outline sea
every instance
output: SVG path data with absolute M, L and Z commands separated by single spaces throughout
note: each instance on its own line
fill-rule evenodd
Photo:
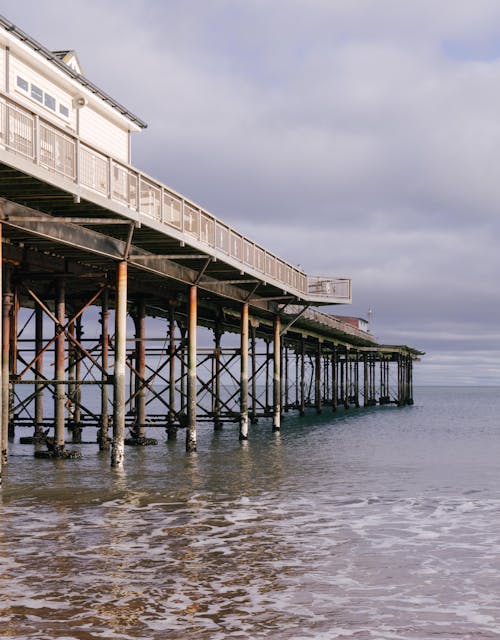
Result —
M 13 443 L 0 494 L 0 638 L 50 640 L 155 639 L 239 640 L 243 639 L 474 640 L 500 638 L 500 388 L 421 387 L 415 390 L 415 405 L 406 407 L 390 406 L 309 413 L 302 419 L 292 412 L 285 414 L 281 432 L 274 433 L 267 419 L 251 426 L 249 441 L 238 442 L 238 425 L 226 425 L 221 432 L 206 424 L 198 426 L 198 452 L 186 455 L 183 431 L 174 442 L 158 431 L 159 446 L 127 449 L 124 470 L 111 470 L 108 455 L 99 453 L 95 444 L 81 445 L 81 460 L 53 461 L 33 458 L 32 446 Z

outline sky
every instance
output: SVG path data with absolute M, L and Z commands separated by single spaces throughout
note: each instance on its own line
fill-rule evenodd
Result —
M 500 385 L 500 212 L 500 3 L 496 0 L 141 0 L 1 0 L 0 13 L 50 49 L 76 49 L 84 75 L 148 123 L 148 128 L 133 137 L 132 164 L 183 194 L 308 273 L 352 277 L 354 304 L 326 310 L 365 318 L 372 309 L 372 331 L 384 344 L 407 344 L 427 353 L 415 369 L 415 384 L 452 385 Z

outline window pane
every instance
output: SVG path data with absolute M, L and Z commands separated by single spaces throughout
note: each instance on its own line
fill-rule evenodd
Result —
M 28 83 L 26 80 L 19 76 L 17 76 L 17 86 L 23 90 L 27 92 L 28 90 Z
M 45 106 L 55 111 L 56 107 L 56 101 L 54 97 L 49 94 L 45 93 L 44 96 L 44 102 Z
M 31 86 L 31 97 L 41 103 L 43 103 L 43 92 L 40 88 L 33 84 Z
M 69 117 L 69 108 L 61 104 L 59 106 L 59 110 L 60 114 L 66 117 Z

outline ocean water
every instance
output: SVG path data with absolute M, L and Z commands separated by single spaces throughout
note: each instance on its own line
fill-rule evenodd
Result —
M 198 453 L 186 455 L 182 432 L 176 442 L 165 442 L 162 432 L 158 447 L 127 449 L 124 472 L 110 470 L 107 456 L 99 454 L 95 445 L 82 445 L 82 461 L 53 461 L 33 459 L 31 446 L 14 445 L 0 494 L 0 638 L 59 639 L 310 639 L 500 639 L 500 390 L 495 388 L 417 388 L 414 407 L 397 408 L 393 406 L 332 413 L 326 408 L 320 417 L 312 413 L 302 419 L 288 413 L 279 434 L 274 434 L 268 421 L 253 425 L 248 443 L 239 443 L 236 424 L 216 433 L 207 424 L 199 427 Z

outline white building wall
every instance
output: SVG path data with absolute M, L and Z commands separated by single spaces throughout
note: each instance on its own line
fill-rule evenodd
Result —
M 6 88 L 5 75 L 6 65 L 6 51 L 4 46 L 0 46 L 0 89 L 5 92 Z
M 61 127 L 76 130 L 76 118 L 72 103 L 73 98 L 70 92 L 64 89 L 46 75 L 34 69 L 26 62 L 16 55 L 11 52 L 9 62 L 9 81 L 10 93 L 17 99 L 42 116 L 54 121 Z M 54 98 L 56 102 L 56 110 L 48 108 L 31 97 L 31 85 L 33 84 L 40 88 L 46 94 Z M 18 86 L 18 76 L 27 81 L 29 85 L 27 91 Z M 68 116 L 61 114 L 60 109 L 61 106 L 68 110 Z
M 74 107 L 74 98 L 84 93 L 78 92 L 78 88 L 67 89 L 63 87 L 55 75 L 50 76 L 50 67 L 47 68 L 47 75 L 38 69 L 32 68 L 27 61 L 11 52 L 9 62 L 9 80 L 10 94 L 33 111 L 71 133 L 75 133 L 79 127 L 80 138 L 91 146 L 124 162 L 128 162 L 129 151 L 128 130 L 97 110 L 91 102 L 77 111 Z M 56 110 L 47 107 L 32 97 L 31 92 L 32 83 L 39 88 L 45 93 L 56 100 Z M 27 81 L 28 85 L 27 90 L 18 86 L 18 76 Z M 68 118 L 60 113 L 60 104 L 68 109 Z M 5 61 L 0 67 L 4 74 L 5 66 Z M 4 83 L 0 85 L 6 87 Z
M 82 141 L 87 142 L 92 146 L 126 163 L 128 162 L 128 131 L 120 127 L 98 112 L 90 105 L 80 108 L 80 137 Z

